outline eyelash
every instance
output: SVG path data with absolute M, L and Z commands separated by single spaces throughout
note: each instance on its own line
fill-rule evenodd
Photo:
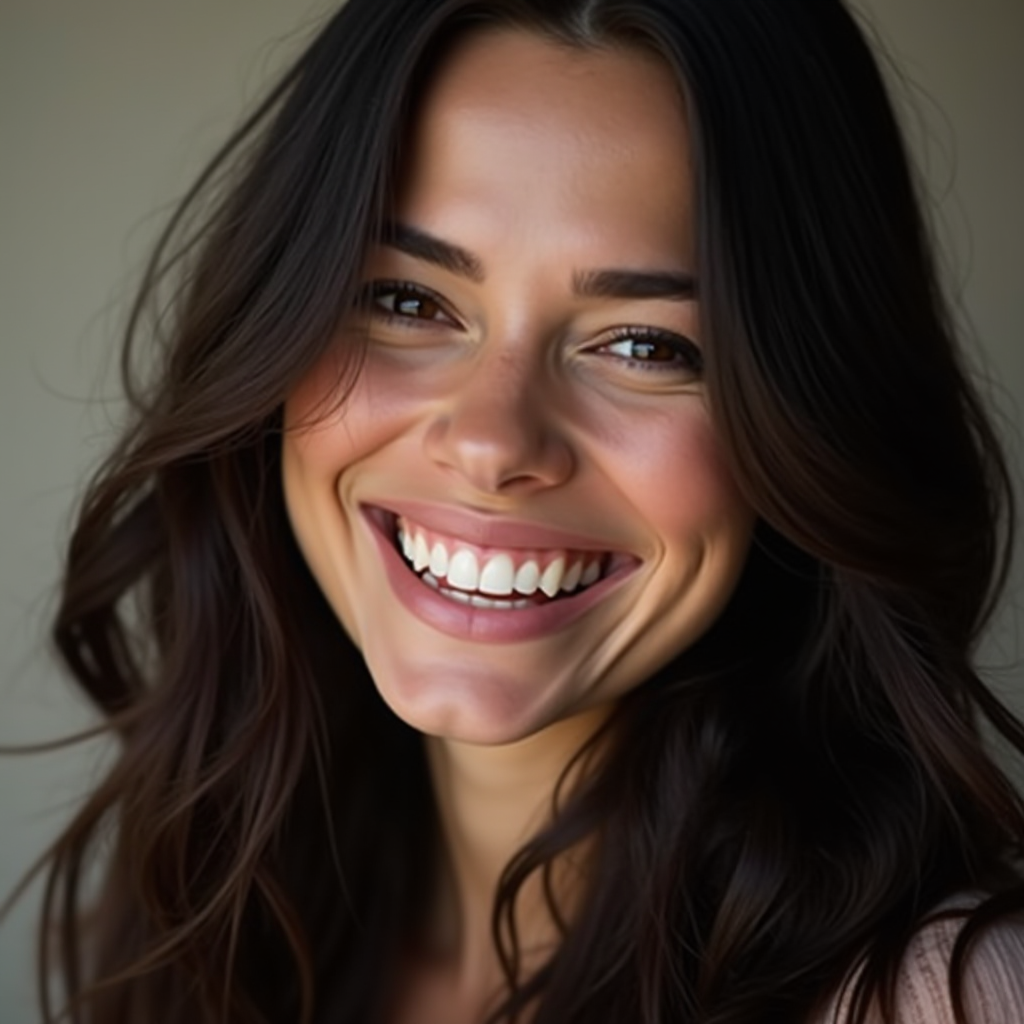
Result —
M 424 324 L 435 324 L 443 321 L 435 319 L 425 319 L 387 309 L 380 305 L 380 301 L 383 297 L 400 293 L 405 293 L 420 301 L 433 303 L 448 321 L 455 322 L 455 318 L 448 312 L 445 304 L 439 295 L 427 289 L 409 282 L 392 280 L 373 281 L 364 289 L 359 302 L 361 308 L 378 318 L 405 327 L 417 327 Z
M 618 359 L 627 367 L 645 372 L 678 372 L 681 367 L 696 377 L 701 377 L 703 370 L 703 356 L 699 347 L 687 337 L 665 330 L 643 326 L 616 328 L 600 345 L 590 350 L 606 358 Z M 380 305 L 380 300 L 386 296 L 405 293 L 417 300 L 433 303 L 445 319 L 453 323 L 458 322 L 447 310 L 444 301 L 433 291 L 407 281 L 381 280 L 368 284 L 360 297 L 360 306 L 374 316 L 404 328 L 417 329 L 425 324 L 430 325 L 445 321 L 435 318 L 425 319 L 387 309 Z M 656 361 L 601 354 L 601 350 L 622 341 L 648 342 L 666 346 L 673 351 L 675 357 L 667 361 Z
M 596 350 L 600 355 L 600 350 L 622 341 L 647 342 L 666 346 L 673 351 L 674 358 L 667 361 L 646 360 L 610 355 L 604 357 L 622 359 L 627 366 L 639 369 L 644 372 L 678 372 L 679 368 L 684 368 L 693 375 L 699 377 L 703 371 L 703 355 L 699 347 L 691 340 L 685 336 L 664 330 L 650 327 L 624 327 L 615 329 L 608 338 Z

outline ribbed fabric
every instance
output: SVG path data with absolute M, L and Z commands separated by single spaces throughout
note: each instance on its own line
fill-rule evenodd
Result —
M 1024 922 L 1014 920 L 999 923 L 982 934 L 969 953 L 964 972 L 964 1002 L 969 1024 L 1024 1024 Z M 896 1024 L 955 1024 L 948 982 L 948 968 L 955 941 L 963 924 L 963 918 L 940 920 L 928 925 L 912 940 L 898 975 Z M 814 1024 L 843 1024 L 848 1020 L 846 999 L 837 999 L 826 1015 Z M 977 903 L 977 898 L 960 897 L 942 904 L 940 910 L 969 907 Z M 867 1024 L 881 1024 L 881 1014 L 868 1015 Z

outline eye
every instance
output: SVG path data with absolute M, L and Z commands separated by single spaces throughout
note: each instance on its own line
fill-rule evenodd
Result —
M 620 360 L 629 367 L 648 372 L 668 372 L 683 373 L 691 377 L 700 377 L 703 371 L 703 356 L 699 347 L 685 336 L 662 330 L 646 327 L 629 327 L 616 330 L 610 339 L 591 351 L 600 356 Z
M 379 316 L 392 321 L 456 324 L 455 320 L 446 310 L 439 296 L 426 289 L 408 282 L 380 281 L 371 283 L 365 290 L 361 304 L 370 315 Z

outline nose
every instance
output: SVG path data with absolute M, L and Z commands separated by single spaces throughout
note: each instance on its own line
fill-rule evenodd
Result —
M 481 359 L 469 374 L 462 377 L 427 429 L 424 452 L 434 463 L 464 478 L 478 493 L 520 496 L 561 484 L 571 476 L 575 464 L 572 449 L 564 430 L 560 429 L 553 395 L 542 376 L 525 362 L 501 355 Z

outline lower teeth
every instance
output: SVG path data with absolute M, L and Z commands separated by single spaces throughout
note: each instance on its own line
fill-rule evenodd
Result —
M 534 603 L 527 599 L 504 600 L 487 598 L 477 594 L 472 594 L 440 586 L 439 581 L 429 571 L 423 573 L 421 578 L 426 584 L 446 597 L 459 603 L 481 608 L 506 610 L 513 609 L 523 609 L 531 607 Z

